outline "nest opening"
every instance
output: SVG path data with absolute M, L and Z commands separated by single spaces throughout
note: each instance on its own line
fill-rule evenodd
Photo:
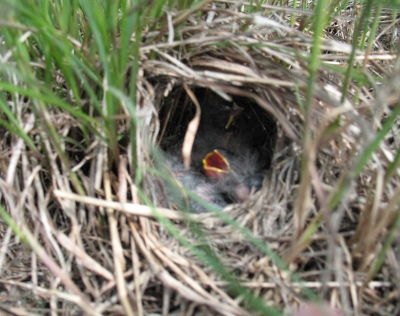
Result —
M 178 177 L 186 188 L 197 188 L 208 183 L 211 187 L 199 195 L 209 201 L 221 206 L 235 202 L 242 202 L 248 198 L 252 192 L 261 188 L 263 180 L 271 166 L 277 137 L 277 125 L 274 118 L 253 100 L 243 96 L 227 94 L 224 97 L 208 88 L 192 87 L 193 94 L 200 107 L 201 113 L 198 127 L 191 154 L 190 180 L 184 179 Z M 172 171 L 175 175 L 182 174 L 176 170 L 182 170 L 182 149 L 188 129 L 188 125 L 194 118 L 196 114 L 196 105 L 192 98 L 188 95 L 183 87 L 177 87 L 161 103 L 159 114 L 161 125 L 160 144 L 162 149 L 167 155 Z M 229 169 L 229 175 L 225 175 L 226 171 L 221 169 L 221 160 Z M 210 157 L 210 153 L 221 156 L 223 157 Z M 208 164 L 219 161 L 215 167 Z M 221 178 L 217 171 L 221 171 Z M 193 183 L 185 183 L 186 180 Z

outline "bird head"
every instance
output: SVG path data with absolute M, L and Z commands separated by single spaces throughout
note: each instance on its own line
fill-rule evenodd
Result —
M 256 171 L 254 157 L 247 155 L 241 155 L 239 156 L 233 155 L 223 150 L 214 150 L 207 154 L 203 160 L 203 171 L 212 181 L 216 183 L 219 192 L 226 196 L 230 200 L 234 202 L 242 202 L 248 199 L 252 189 L 258 189 L 262 186 L 263 175 Z

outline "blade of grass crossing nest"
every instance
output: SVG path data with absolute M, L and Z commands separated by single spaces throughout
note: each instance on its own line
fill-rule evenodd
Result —
M 184 167 L 189 170 L 191 163 L 191 154 L 195 138 L 200 122 L 201 110 L 200 105 L 197 99 L 193 93 L 188 86 L 184 83 L 184 88 L 187 93 L 195 105 L 196 109 L 195 115 L 188 125 L 184 139 L 182 147 L 182 155 Z

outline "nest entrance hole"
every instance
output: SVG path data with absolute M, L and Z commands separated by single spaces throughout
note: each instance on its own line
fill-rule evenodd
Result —
M 227 100 L 208 88 L 191 88 L 201 107 L 201 117 L 192 153 L 193 167 L 199 168 L 199 162 L 210 152 L 215 149 L 223 149 L 233 155 L 249 158 L 256 161 L 260 170 L 268 170 L 271 166 L 277 135 L 277 125 L 273 116 L 260 107 L 254 100 L 238 95 L 228 95 L 232 100 Z M 161 139 L 161 148 L 165 151 L 170 152 L 175 151 L 181 153 L 182 145 L 189 123 L 194 117 L 196 110 L 194 103 L 181 86 L 174 90 L 163 100 L 159 115 L 162 128 Z
M 185 136 L 188 131 L 188 126 L 196 114 L 196 106 L 183 87 L 172 90 L 168 97 L 163 100 L 159 115 L 162 128 L 160 143 L 172 172 L 183 187 L 193 192 L 208 202 L 220 208 L 232 203 L 241 203 L 251 198 L 251 193 L 262 188 L 262 183 L 271 166 L 277 135 L 277 125 L 274 118 L 257 104 L 254 100 L 238 95 L 228 95 L 224 97 L 207 88 L 192 88 L 193 93 L 200 106 L 201 113 L 200 120 L 191 153 L 191 165 L 189 170 L 183 167 L 182 147 L 185 143 Z M 197 213 L 207 211 L 204 207 L 189 199 L 189 211 Z

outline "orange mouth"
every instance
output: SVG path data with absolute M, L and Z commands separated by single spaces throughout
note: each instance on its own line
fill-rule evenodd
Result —
M 206 155 L 202 162 L 203 162 L 203 168 L 206 175 L 213 179 L 217 180 L 219 179 L 230 172 L 230 166 L 228 161 L 218 150 L 214 150 Z

